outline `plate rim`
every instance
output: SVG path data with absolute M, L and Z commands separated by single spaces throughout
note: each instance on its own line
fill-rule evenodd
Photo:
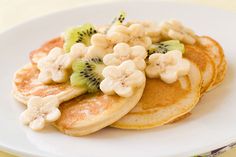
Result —
M 30 18 L 16 24 L 0 31 L 0 36 L 2 36 L 5 34 L 25 25 L 44 18 L 49 16 L 53 16 L 53 15 L 71 11 L 81 8 L 85 8 L 91 6 L 101 6 L 105 4 L 106 5 L 117 3 L 123 3 L 127 1 L 123 0 L 119 0 L 111 1 L 105 0 L 107 1 L 100 1 L 102 2 L 95 1 L 91 2 L 83 3 L 77 6 L 64 9 L 62 9 L 48 13 L 43 15 Z M 195 7 L 209 9 L 216 11 L 220 11 L 228 14 L 236 16 L 236 12 L 212 6 L 197 3 L 188 1 L 189 2 L 179 1 L 181 2 L 168 0 L 169 1 L 161 0 L 156 1 L 154 0 L 130 0 L 132 1 L 128 1 L 128 3 L 132 3 L 136 2 L 140 3 L 163 3 L 173 5 L 173 4 L 178 5 L 187 5 L 191 7 Z M 34 152 L 25 151 L 24 149 L 15 149 L 15 148 L 8 145 L 6 145 L 0 141 L 0 151 L 14 155 L 23 156 L 21 155 L 40 157 L 49 157 L 47 156 L 51 154 L 50 152 L 46 152 L 39 150 L 41 152 L 47 153 L 42 155 Z M 236 142 L 236 132 L 235 135 L 230 138 L 223 140 L 219 141 L 215 144 L 209 145 L 208 147 L 195 149 L 194 151 L 197 152 L 196 155 L 208 152 L 215 149 L 226 146 L 234 142 Z M 178 156 L 188 156 L 194 153 L 191 151 L 186 151 L 175 155 Z

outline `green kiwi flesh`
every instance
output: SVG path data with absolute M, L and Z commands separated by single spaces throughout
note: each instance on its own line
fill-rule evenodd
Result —
M 167 40 L 169 41 L 165 41 L 158 43 L 153 44 L 148 48 L 147 53 L 148 51 L 148 56 L 149 56 L 154 53 L 160 53 L 164 54 L 168 52 L 169 51 L 174 50 L 178 50 L 182 52 L 183 54 L 185 50 L 184 46 L 185 45 L 179 42 L 181 41 L 177 40 Z
M 73 72 L 70 78 L 70 81 L 72 86 L 83 87 L 87 88 L 87 91 L 90 93 L 96 92 L 100 89 L 99 86 L 102 80 L 103 80 L 102 71 L 103 70 L 105 66 L 103 63 L 101 58 L 95 57 L 96 58 L 92 58 L 84 60 L 79 59 L 73 62 L 72 66 Z
M 120 25 L 118 24 L 122 24 L 126 17 L 126 13 L 123 11 L 121 11 L 118 16 L 114 18 L 109 26 L 105 31 L 104 33 L 106 34 L 111 27 L 112 25 L 116 24 Z
M 75 27 L 69 28 L 69 29 L 65 31 L 64 38 L 64 46 L 63 46 L 65 51 L 68 52 L 69 52 L 71 47 L 76 43 L 82 43 L 89 47 L 90 43 L 90 40 L 92 35 L 96 33 L 98 33 L 97 32 L 92 24 L 83 24 L 83 25 Z

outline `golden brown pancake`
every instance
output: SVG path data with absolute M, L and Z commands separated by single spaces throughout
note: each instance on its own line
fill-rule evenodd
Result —
M 51 95 L 57 95 L 60 100 L 62 101 L 66 101 L 71 99 L 86 92 L 86 90 L 81 88 L 75 88 L 71 86 L 69 82 L 64 83 L 56 84 L 45 85 L 38 81 L 39 70 L 37 69 L 36 65 L 28 64 L 16 72 L 13 81 L 13 88 L 14 86 L 13 93 L 14 97 L 19 101 L 24 104 L 27 104 L 27 102 L 31 96 L 38 96 L 43 97 Z
M 102 93 L 92 94 L 86 94 L 73 99 L 60 105 L 61 116 L 60 119 L 55 122 L 55 126 L 62 132 L 69 135 L 76 136 L 80 136 L 89 134 L 101 129 L 113 123 L 122 117 L 126 114 L 137 104 L 141 97 L 144 89 L 144 85 L 136 90 L 132 96 L 127 98 L 120 97 L 115 95 L 113 96 L 109 96 Z
M 198 102 L 200 96 L 201 80 L 201 73 L 198 67 L 192 62 L 191 69 L 189 75 L 181 78 L 176 82 L 172 84 L 167 84 L 159 79 L 147 79 L 146 86 L 143 95 L 141 99 L 135 107 L 126 115 L 112 125 L 112 127 L 127 129 L 145 129 L 163 125 L 168 123 L 190 112 Z
M 202 84 L 201 93 L 204 93 L 209 88 L 212 86 L 216 78 L 216 68 L 214 62 L 211 58 L 205 51 L 205 50 L 198 45 L 197 44 L 193 45 L 191 45 L 185 44 L 185 50 L 184 57 L 185 57 L 196 64 L 199 68 L 202 74 L 202 78 L 203 80 Z
M 180 121 L 181 121 L 189 117 L 189 115 L 190 117 L 192 113 L 189 112 L 179 117 L 168 123 L 168 124 L 177 123 Z
M 227 68 L 227 63 L 225 59 L 225 57 L 221 65 L 218 70 L 217 77 L 216 81 L 214 83 L 213 88 L 217 87 L 224 79 L 226 74 Z
M 205 36 L 201 36 L 198 41 L 200 46 L 206 50 L 206 51 L 213 60 L 216 66 L 216 69 L 217 75 L 212 87 L 209 90 L 215 87 L 220 84 L 223 80 L 224 79 L 227 68 L 227 64 L 224 53 L 223 49 L 218 42 L 211 38 L 211 37 Z
M 58 129 L 66 134 L 76 136 L 85 135 L 98 130 L 114 122 L 120 118 L 121 119 L 112 125 L 113 127 L 129 129 L 144 129 L 153 127 L 163 125 L 178 119 L 184 115 L 189 113 L 198 101 L 200 96 L 201 76 L 201 71 L 203 75 L 203 82 L 201 92 L 206 91 L 215 81 L 217 69 L 216 68 L 216 64 L 219 58 L 215 59 L 209 50 L 206 45 L 201 44 L 197 45 L 186 45 L 186 52 L 185 57 L 197 64 L 198 68 L 192 64 L 191 73 L 188 77 L 184 77 L 174 84 L 169 85 L 164 83 L 158 79 L 148 79 L 144 93 L 139 103 L 133 108 L 130 106 L 135 105 L 135 101 L 139 99 L 134 97 L 131 100 L 122 98 L 122 99 L 116 96 L 107 96 L 100 93 L 96 95 L 91 95 L 87 94 L 63 103 L 60 107 L 62 114 L 61 118 L 54 124 Z M 63 46 L 63 42 L 61 38 L 56 38 L 44 44 L 39 50 L 31 52 L 30 57 L 33 64 L 36 64 L 39 58 L 44 57 L 50 50 L 52 48 L 56 46 L 61 47 Z M 112 115 L 114 104 L 120 107 L 120 112 L 117 111 L 115 115 Z M 122 118 L 128 111 L 127 109 L 132 109 L 133 110 Z M 225 72 L 224 68 L 221 68 L 223 72 Z M 93 105 L 96 103 L 101 105 Z M 138 92 L 138 95 L 143 92 Z
M 58 47 L 62 48 L 63 46 L 64 41 L 63 40 L 61 37 L 58 37 L 53 39 L 49 41 L 48 41 L 41 46 L 41 47 L 37 49 L 32 51 L 29 56 L 30 60 L 32 64 L 37 64 L 38 60 L 46 56 L 52 48 L 57 47 Z

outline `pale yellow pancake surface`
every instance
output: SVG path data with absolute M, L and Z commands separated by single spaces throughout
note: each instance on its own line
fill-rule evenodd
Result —
M 118 121 L 111 125 L 114 127 L 126 129 L 145 129 L 163 125 L 172 121 L 177 118 L 182 116 L 191 111 L 197 103 L 199 99 L 200 95 L 201 83 L 202 82 L 201 73 L 199 69 L 196 65 L 192 63 L 190 72 L 188 76 L 183 77 L 176 82 L 172 84 L 167 84 L 163 82 L 159 79 L 148 79 L 146 85 L 143 96 L 139 102 L 132 111 Z
M 55 126 L 62 132 L 69 135 L 76 136 L 80 136 L 90 134 L 107 126 L 113 123 L 118 120 L 129 112 L 138 102 L 142 96 L 144 90 L 145 84 L 143 86 L 135 90 L 134 94 L 130 97 L 126 98 L 120 97 L 116 95 L 110 96 L 106 95 L 102 93 L 91 94 L 87 94 L 83 95 L 64 103 L 60 105 L 61 116 L 60 119 L 55 122 Z
M 202 94 L 210 88 L 213 84 L 216 78 L 217 73 L 216 72 L 216 67 L 214 62 L 211 57 L 207 54 L 207 52 L 198 45 L 196 44 L 192 45 L 188 45 L 186 43 L 185 47 L 185 50 L 184 57 L 195 63 L 199 68 L 202 74 L 202 79 L 203 79 L 201 91 Z
M 43 97 L 51 95 L 57 95 L 61 102 L 69 100 L 86 92 L 86 90 L 82 88 L 72 87 L 69 82 L 57 84 L 56 83 L 54 84 L 46 85 L 38 81 L 39 70 L 38 70 L 36 66 L 31 64 L 27 64 L 16 72 L 13 81 L 13 96 L 19 101 L 24 104 L 28 104 L 27 103 L 31 96 L 38 96 Z
M 224 53 L 223 49 L 219 43 L 210 37 L 206 36 L 199 37 L 199 41 L 198 39 L 199 44 L 202 49 L 205 49 L 208 54 L 212 59 L 214 62 L 216 66 L 216 78 L 212 86 L 213 87 L 210 87 L 208 91 L 219 85 L 224 79 L 226 72 L 227 68 L 227 64 Z

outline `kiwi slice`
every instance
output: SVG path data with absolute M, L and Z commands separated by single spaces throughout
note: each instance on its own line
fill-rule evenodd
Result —
M 121 11 L 118 16 L 113 19 L 112 24 L 116 23 L 117 24 L 122 24 L 126 17 L 126 13 L 123 11 Z
M 76 43 L 82 43 L 89 47 L 90 43 L 90 40 L 92 35 L 96 33 L 98 33 L 97 32 L 92 24 L 83 24 L 83 25 L 76 27 L 69 28 L 69 29 L 65 31 L 64 38 L 65 41 L 64 46 L 64 50 L 67 52 L 69 52 L 71 47 Z
M 153 44 L 149 47 L 147 51 L 149 56 L 154 53 L 160 53 L 164 54 L 168 52 L 169 51 L 174 50 L 178 50 L 182 52 L 183 54 L 185 50 L 184 46 L 185 45 L 179 42 L 181 41 L 177 40 L 169 40 L 167 41 L 162 42 L 154 44 Z
M 92 58 L 84 60 L 79 59 L 73 62 L 72 66 L 73 72 L 70 78 L 70 81 L 72 86 L 83 87 L 87 88 L 87 91 L 90 93 L 96 92 L 100 89 L 99 86 L 101 82 L 103 79 L 102 72 L 105 66 L 103 63 L 101 58 L 97 57 L 93 58 Z
M 122 24 L 126 17 L 126 13 L 123 11 L 121 11 L 118 16 L 114 18 L 109 26 L 105 31 L 104 33 L 106 34 L 113 24 Z

